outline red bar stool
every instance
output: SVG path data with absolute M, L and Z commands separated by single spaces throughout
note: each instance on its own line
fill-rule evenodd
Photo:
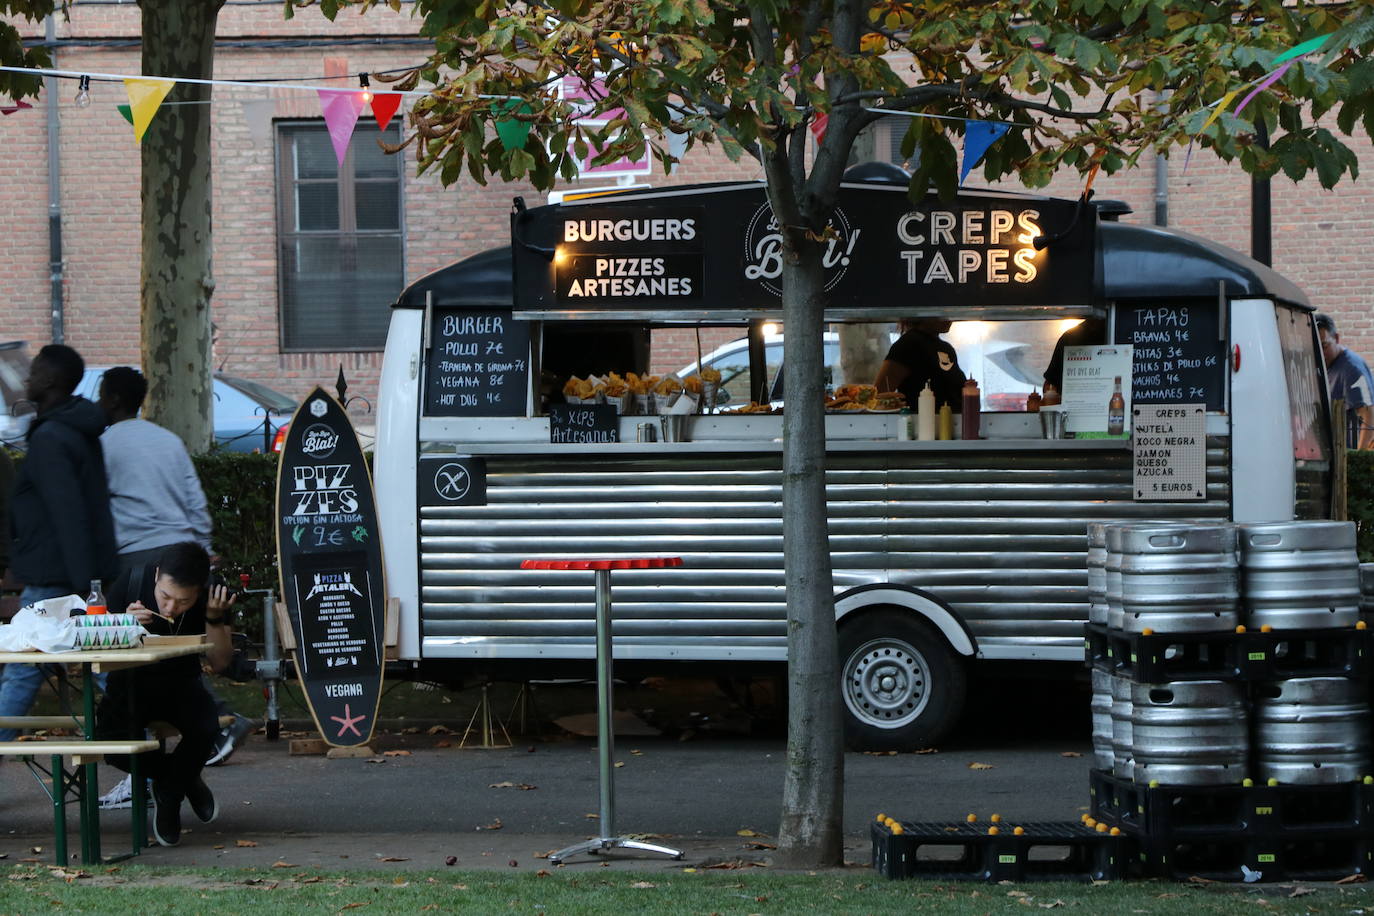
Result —
M 681 850 L 614 835 L 613 741 L 612 724 L 612 669 L 611 598 L 610 575 L 612 569 L 641 569 L 678 567 L 682 565 L 681 557 L 637 557 L 633 558 L 567 559 L 527 559 L 520 565 L 524 569 L 559 570 L 592 570 L 595 574 L 596 598 L 596 654 L 598 697 L 599 790 L 600 798 L 599 836 L 550 854 L 549 861 L 557 865 L 570 856 L 613 848 L 624 848 L 667 855 L 680 861 L 684 856 Z

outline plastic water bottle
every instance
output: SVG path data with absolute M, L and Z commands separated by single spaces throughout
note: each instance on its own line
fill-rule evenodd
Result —
M 101 580 L 95 579 L 91 581 L 90 592 L 86 599 L 86 615 L 101 614 L 107 614 L 107 607 L 106 600 L 101 587 Z

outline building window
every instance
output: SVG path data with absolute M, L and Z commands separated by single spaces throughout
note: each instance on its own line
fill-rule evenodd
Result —
M 322 122 L 279 122 L 277 131 L 278 181 L 279 292 L 283 350 L 292 351 L 382 350 L 392 303 L 404 285 L 404 270 L 401 196 L 404 155 L 386 155 L 378 145 L 378 127 L 359 123 L 342 166 L 338 165 L 328 132 Z M 384 134 L 388 143 L 400 142 L 399 127 L 391 126 Z
M 880 161 L 898 165 L 910 172 L 917 164 L 916 159 L 905 159 L 901 154 L 902 141 L 912 120 L 909 116 L 887 115 L 862 130 L 852 146 L 849 162 L 850 166 L 870 161 Z

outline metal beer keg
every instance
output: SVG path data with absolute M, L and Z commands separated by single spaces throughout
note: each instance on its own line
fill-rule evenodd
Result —
M 1105 567 L 1107 555 L 1106 538 L 1107 522 L 1088 522 L 1087 527 L 1087 544 L 1088 597 L 1089 603 L 1088 619 L 1090 623 L 1103 624 L 1108 623 L 1108 612 L 1106 592 L 1106 571 Z
M 1132 694 L 1132 755 L 1136 782 L 1181 786 L 1239 784 L 1246 776 L 1249 735 L 1243 687 L 1237 683 L 1217 681 L 1184 681 L 1159 684 L 1134 684 Z
M 1134 779 L 1132 723 L 1132 683 L 1130 679 L 1119 675 L 1110 675 L 1111 709 L 1110 713 L 1113 757 L 1112 771 L 1115 776 L 1129 781 Z
M 1368 623 L 1374 616 L 1374 563 L 1361 563 L 1359 567 L 1361 596 L 1360 601 L 1360 616 Z
M 1296 521 L 1240 525 L 1239 548 L 1242 578 L 1242 592 L 1250 626 L 1271 625 L 1274 629 L 1337 628 L 1353 626 L 1359 618 L 1361 594 L 1361 574 L 1356 548 L 1356 530 L 1354 522 L 1320 521 Z
M 1106 551 L 1103 572 L 1104 593 L 1106 606 L 1106 622 L 1109 628 L 1121 629 L 1123 624 L 1120 562 L 1121 564 L 1121 533 L 1124 523 L 1109 523 L 1104 526 L 1104 539 Z
M 1092 683 L 1091 706 L 1092 739 L 1095 767 L 1110 772 L 1114 767 L 1112 706 L 1112 675 L 1108 672 L 1094 668 L 1091 673 Z
M 1122 626 L 1125 631 L 1139 633 L 1148 628 L 1160 633 L 1220 632 L 1232 630 L 1239 622 L 1239 584 L 1235 526 L 1227 524 L 1198 524 L 1192 525 L 1140 523 L 1122 527 L 1119 534 Z
M 1369 708 L 1361 681 L 1348 678 L 1318 677 L 1265 682 L 1256 686 L 1254 721 L 1255 776 L 1259 779 L 1276 779 L 1282 784 L 1331 784 L 1355 781 L 1370 773 L 1371 745 Z

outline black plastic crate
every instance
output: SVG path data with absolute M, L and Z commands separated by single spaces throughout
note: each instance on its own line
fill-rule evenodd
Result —
M 1243 831 L 1262 836 L 1315 835 L 1329 830 L 1360 829 L 1374 835 L 1374 785 L 1358 782 L 1330 785 L 1294 785 L 1148 786 L 1121 779 L 1103 770 L 1090 771 L 1091 816 L 1130 831 L 1167 839 L 1186 835 Z
M 1338 629 L 1280 630 L 1267 632 L 1249 631 L 1241 635 L 1240 674 L 1246 680 L 1277 680 L 1296 677 L 1364 677 L 1370 673 L 1371 638 L 1369 629 L 1351 628 Z
M 1252 881 L 1335 880 L 1352 875 L 1368 875 L 1374 867 L 1374 854 L 1369 833 L 1362 829 L 1343 828 L 1300 835 L 1216 833 L 1177 834 L 1171 837 L 1139 836 L 1138 869 L 1143 875 L 1181 880 L 1196 876 L 1210 880 L 1239 882 Z
M 887 877 L 982 881 L 1089 880 L 1110 880 L 1123 878 L 1134 857 L 1130 838 L 1124 832 L 1114 836 L 1074 823 L 1043 822 L 1021 824 L 1024 832 L 1017 836 L 1014 823 L 997 824 L 998 834 L 989 834 L 989 823 L 901 823 L 902 833 L 895 833 L 890 827 L 874 822 L 871 827 L 874 869 Z
M 1089 664 L 1141 683 L 1160 683 L 1169 681 L 1214 679 L 1231 680 L 1240 678 L 1242 670 L 1242 647 L 1235 632 L 1160 634 L 1139 634 L 1110 629 L 1101 624 L 1087 624 L 1085 640 Z

